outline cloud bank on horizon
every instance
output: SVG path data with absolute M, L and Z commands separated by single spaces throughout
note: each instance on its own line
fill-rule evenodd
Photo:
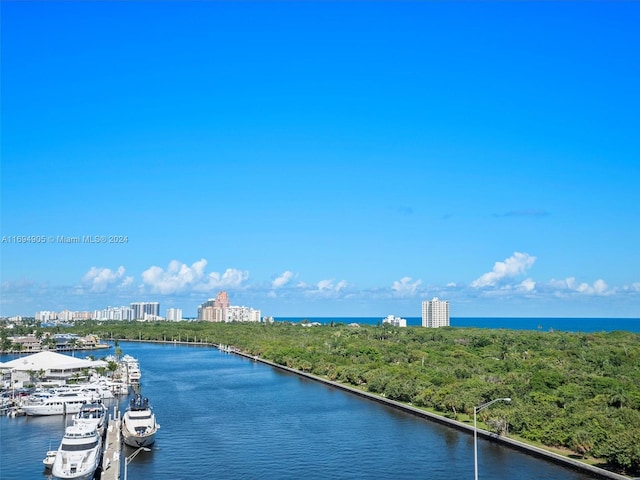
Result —
M 636 297 L 640 295 L 640 281 L 628 285 L 610 286 L 601 278 L 590 283 L 580 282 L 574 277 L 536 281 L 528 276 L 538 258 L 527 253 L 514 252 L 510 257 L 495 262 L 493 268 L 467 284 L 457 281 L 441 285 L 423 284 L 423 280 L 406 276 L 392 282 L 387 286 L 360 288 L 346 280 L 323 279 L 312 282 L 297 280 L 302 275 L 286 269 L 269 282 L 252 281 L 249 271 L 229 267 L 223 272 L 207 271 L 208 261 L 203 258 L 189 265 L 174 259 L 165 267 L 153 265 L 138 274 L 128 274 L 124 265 L 112 268 L 92 266 L 73 286 L 38 285 L 33 282 L 12 283 L 4 281 L 2 289 L 8 292 L 48 292 L 53 295 L 63 290 L 74 305 L 84 305 L 81 310 L 101 309 L 108 305 L 95 303 L 106 300 L 111 305 L 152 298 L 158 302 L 168 298 L 179 307 L 180 302 L 194 304 L 215 296 L 219 290 L 227 290 L 231 297 L 243 293 L 253 299 L 256 309 L 266 299 L 292 302 L 309 306 L 309 301 L 328 300 L 392 301 L 396 299 L 410 300 L 417 304 L 436 295 L 454 302 L 465 302 L 465 296 L 477 299 L 498 297 L 514 299 L 588 297 Z

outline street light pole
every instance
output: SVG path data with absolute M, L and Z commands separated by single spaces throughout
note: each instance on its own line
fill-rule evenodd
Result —
M 148 452 L 152 450 L 151 449 L 146 447 L 139 447 L 134 453 L 127 457 L 125 457 L 124 466 L 124 480 L 127 480 L 127 475 L 128 465 L 137 455 L 140 451 L 144 451 Z
M 483 409 L 488 407 L 494 403 L 500 401 L 510 402 L 511 398 L 506 397 L 504 398 L 498 398 L 477 407 L 474 406 L 474 464 L 475 480 L 478 480 L 478 471 L 477 448 L 477 413 Z

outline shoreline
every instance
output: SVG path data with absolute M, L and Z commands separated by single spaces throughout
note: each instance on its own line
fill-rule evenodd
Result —
M 341 390 L 397 409 L 429 421 L 433 421 L 442 425 L 454 428 L 460 431 L 473 435 L 474 427 L 463 422 L 447 418 L 428 411 L 374 394 L 309 373 L 298 370 L 275 363 L 257 356 L 250 355 L 235 348 L 210 342 L 194 342 L 171 340 L 155 340 L 119 339 L 118 342 L 126 342 L 174 344 L 209 347 L 213 347 L 223 352 L 236 354 L 249 360 L 255 361 Z M 570 469 L 589 473 L 596 478 L 616 480 L 633 480 L 633 477 L 623 475 L 570 458 L 524 442 L 506 437 L 478 428 L 477 433 L 478 437 L 493 441 L 522 452 L 526 454 L 559 464 Z

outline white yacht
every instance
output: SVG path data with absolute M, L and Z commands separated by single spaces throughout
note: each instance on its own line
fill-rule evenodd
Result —
M 65 433 L 57 452 L 53 463 L 51 472 L 54 478 L 60 480 L 89 480 L 93 479 L 101 458 L 102 450 L 102 438 L 98 433 L 94 426 L 86 424 L 75 424 L 65 429 Z
M 82 389 L 92 394 L 96 397 L 103 399 L 109 399 L 116 398 L 111 388 L 104 381 L 100 381 L 81 385 Z
M 140 383 L 141 376 L 141 372 L 139 366 L 138 360 L 131 356 L 127 354 L 122 357 L 122 361 L 125 367 L 126 374 L 128 383 L 132 385 L 136 385 Z
M 80 391 L 58 391 L 29 398 L 21 407 L 25 414 L 34 416 L 41 415 L 53 415 L 76 414 L 79 412 L 82 405 L 93 400 L 92 396 L 86 392 Z
M 79 412 L 73 418 L 74 423 L 79 425 L 84 424 L 94 426 L 101 437 L 105 430 L 106 419 L 107 415 L 107 407 L 99 400 L 91 402 L 88 402 L 82 405 Z
M 129 395 L 129 385 L 124 382 L 110 381 L 105 384 L 109 387 L 114 395 L 115 396 Z
M 151 445 L 155 442 L 155 436 L 160 426 L 156 422 L 155 416 L 147 398 L 144 398 L 139 394 L 132 398 L 130 404 L 122 419 L 122 435 L 124 443 L 132 447 L 147 447 Z

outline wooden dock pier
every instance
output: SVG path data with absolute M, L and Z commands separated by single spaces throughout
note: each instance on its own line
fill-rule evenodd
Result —
M 114 412 L 112 417 L 110 414 L 107 430 L 102 462 L 101 480 L 120 480 L 121 464 L 121 455 L 122 445 L 120 429 L 120 424 L 121 420 L 119 411 L 114 406 Z

